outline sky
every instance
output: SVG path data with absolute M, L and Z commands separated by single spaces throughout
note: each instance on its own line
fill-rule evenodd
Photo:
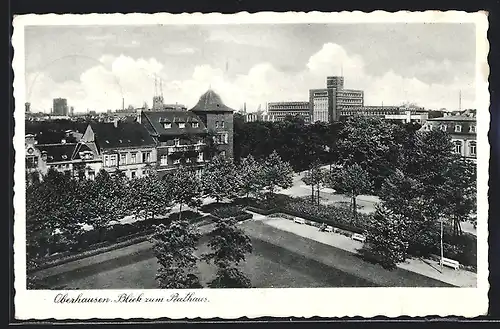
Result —
M 126 106 L 140 107 L 146 102 L 150 107 L 155 93 L 155 75 L 162 85 L 162 93 L 167 104 L 184 104 L 189 108 L 195 105 L 201 94 L 210 88 L 218 93 L 226 105 L 238 110 L 246 103 L 247 111 L 254 111 L 260 106 L 265 109 L 266 102 L 308 100 L 309 89 L 326 88 L 326 76 L 345 76 L 345 88 L 364 90 L 365 105 L 400 105 L 408 101 L 430 109 L 458 110 L 460 92 L 462 108 L 474 108 L 475 96 L 475 28 L 474 24 L 373 23 L 369 24 L 186 25 L 130 26 L 29 26 L 25 28 L 25 57 L 26 101 L 31 103 L 32 111 L 50 112 L 53 98 L 67 98 L 69 106 L 74 106 L 76 113 L 89 110 L 102 111 L 121 108 L 123 99 Z

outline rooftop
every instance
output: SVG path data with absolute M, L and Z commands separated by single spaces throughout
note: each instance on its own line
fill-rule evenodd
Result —
M 195 113 L 183 110 L 166 110 L 164 111 L 144 111 L 143 114 L 146 120 L 151 124 L 157 135 L 172 135 L 195 134 L 203 133 L 207 130 L 205 126 Z M 178 123 L 185 123 L 185 127 L 181 128 Z M 169 128 L 165 128 L 164 124 L 171 124 Z M 197 123 L 197 127 L 193 127 L 192 123 Z
M 227 106 L 223 103 L 221 97 L 217 93 L 210 89 L 203 94 L 200 98 L 198 102 L 190 111 L 197 112 L 234 112 L 234 110 Z
M 440 117 L 436 118 L 428 119 L 428 121 L 466 121 L 475 122 L 476 120 L 476 118 L 475 117 L 465 116 L 460 115 L 456 116 L 449 115 L 449 116 Z
M 101 148 L 131 147 L 150 146 L 155 145 L 154 141 L 144 126 L 136 122 L 119 122 L 115 127 L 115 123 L 91 123 L 90 125 L 95 135 L 95 143 Z

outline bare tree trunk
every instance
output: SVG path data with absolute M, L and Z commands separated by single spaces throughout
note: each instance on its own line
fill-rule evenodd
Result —
M 320 205 L 320 186 L 318 183 L 317 188 L 317 203 L 319 207 Z
M 311 185 L 311 202 L 312 204 L 316 203 L 314 201 L 314 185 Z
M 353 219 L 356 219 L 357 215 L 357 211 L 356 196 L 352 196 L 353 213 Z

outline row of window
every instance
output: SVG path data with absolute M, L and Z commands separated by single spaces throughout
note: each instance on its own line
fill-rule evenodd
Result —
M 477 145 L 475 141 L 472 141 L 468 143 L 468 155 L 471 156 L 476 156 L 477 154 Z M 463 143 L 460 141 L 455 141 L 453 142 L 454 146 L 454 151 L 455 153 L 463 155 Z
M 218 128 L 225 128 L 225 121 L 221 120 L 223 121 L 216 121 L 215 123 L 215 127 Z
M 166 154 L 162 154 L 160 157 L 160 165 L 162 166 L 166 166 L 169 164 L 168 161 L 168 155 Z M 203 160 L 203 153 L 201 152 L 199 152 L 196 161 L 198 162 L 202 162 Z M 175 159 L 171 162 L 173 162 L 173 164 L 180 164 L 180 159 Z M 190 158 L 186 158 L 186 163 L 191 163 L 192 160 Z
M 165 129 L 169 129 L 172 128 L 172 123 L 168 122 L 164 122 L 163 124 L 163 128 Z M 182 122 L 181 122 L 179 123 L 178 124 L 178 128 L 182 129 L 186 128 L 186 123 Z M 199 128 L 199 123 L 197 122 L 192 122 L 190 124 L 192 128 Z
M 222 133 L 224 134 L 216 134 L 218 135 L 214 136 L 214 140 L 216 144 L 228 144 L 228 134 L 226 133 Z
M 140 153 L 139 152 L 135 153 L 120 153 L 119 158 L 117 154 L 108 155 L 104 155 L 103 158 L 105 167 L 121 165 L 132 164 L 143 163 L 147 163 L 151 162 L 151 152 L 144 152 Z M 119 163 L 116 162 L 119 160 Z
M 462 127 L 462 125 L 458 125 L 458 123 L 455 127 L 454 132 L 461 133 L 459 132 L 463 132 Z M 471 133 L 475 133 L 476 131 L 476 126 L 474 125 L 470 125 L 469 128 L 469 132 Z M 425 127 L 424 125 L 424 130 L 428 131 L 432 131 L 433 130 L 433 126 L 431 125 L 426 125 Z M 443 131 L 447 131 L 448 126 L 443 124 L 439 126 L 439 129 Z

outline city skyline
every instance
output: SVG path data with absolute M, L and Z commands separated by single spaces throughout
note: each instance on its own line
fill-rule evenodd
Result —
M 165 103 L 183 103 L 189 108 L 195 105 L 200 95 L 210 88 L 219 93 L 226 104 L 237 110 L 246 102 L 249 113 L 268 102 L 281 101 L 307 101 L 309 89 L 322 88 L 328 76 L 343 75 L 348 88 L 364 90 L 366 105 L 399 105 L 405 102 L 411 102 L 427 108 L 457 110 L 461 93 L 461 108 L 475 108 L 475 48 L 460 47 L 466 39 L 466 44 L 475 44 L 475 29 L 473 24 L 323 24 L 255 25 L 140 26 L 90 26 L 80 27 L 58 26 L 36 26 L 26 28 L 26 102 L 30 102 L 32 111 L 49 112 L 53 98 L 66 98 L 75 109 L 75 113 L 82 113 L 88 109 L 100 112 L 121 108 L 123 98 L 126 106 L 140 107 L 145 101 L 151 107 L 154 93 L 154 77 L 162 78 Z

